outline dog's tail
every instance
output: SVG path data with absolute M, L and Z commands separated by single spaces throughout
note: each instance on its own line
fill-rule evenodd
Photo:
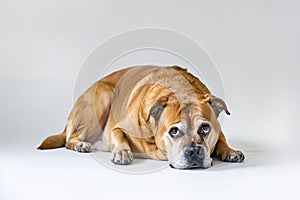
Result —
M 46 149 L 51 149 L 56 148 L 63 147 L 65 146 L 66 138 L 66 129 L 60 134 L 59 134 L 47 137 L 37 149 L 43 150 Z

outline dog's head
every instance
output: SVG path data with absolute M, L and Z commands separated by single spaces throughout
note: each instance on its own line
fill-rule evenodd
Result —
M 152 123 L 154 123 L 157 131 L 155 138 L 156 143 L 159 149 L 163 149 L 166 153 L 171 167 L 179 169 L 200 168 L 207 168 L 211 166 L 212 162 L 210 155 L 214 148 L 219 137 L 220 127 L 217 118 L 220 112 L 225 111 L 228 115 L 229 113 L 224 101 L 219 98 L 211 96 L 207 96 L 202 98 L 195 97 L 187 98 L 180 102 L 173 94 L 168 96 L 164 96 L 158 99 L 152 106 L 149 112 L 149 118 L 152 118 Z

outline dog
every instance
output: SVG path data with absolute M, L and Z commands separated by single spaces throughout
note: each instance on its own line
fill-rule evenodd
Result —
M 108 151 L 112 152 L 111 161 L 118 165 L 130 165 L 135 157 L 151 158 L 157 160 L 168 160 L 170 166 L 177 169 L 208 168 L 212 166 L 213 161 L 211 157 L 217 157 L 220 161 L 231 162 L 242 162 L 246 156 L 240 151 L 229 148 L 217 118 L 222 111 L 230 115 L 225 102 L 221 99 L 212 95 L 208 88 L 197 78 L 183 68 L 176 66 L 159 67 L 155 66 L 135 66 L 112 73 L 95 83 L 79 97 L 70 114 L 64 131 L 60 134 L 47 137 L 37 149 L 49 149 L 63 147 L 79 152 L 90 152 L 95 150 Z

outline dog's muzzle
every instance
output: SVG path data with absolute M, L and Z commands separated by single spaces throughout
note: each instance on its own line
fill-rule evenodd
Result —
M 201 144 L 199 144 L 193 141 L 184 147 L 183 152 L 183 154 L 174 162 L 170 164 L 170 167 L 178 169 L 183 169 L 202 168 L 207 168 L 211 166 L 212 166 L 212 159 L 207 155 L 205 147 Z
M 205 150 L 204 146 L 196 143 L 194 141 L 190 143 L 184 148 L 184 158 L 186 162 L 185 162 L 186 164 L 184 168 L 181 169 L 201 168 L 205 168 L 209 167 L 205 164 L 205 156 L 206 158 Z
M 205 150 L 203 146 L 196 143 L 196 142 L 192 142 L 186 146 L 184 150 L 184 156 L 187 162 L 187 164 L 189 168 L 193 168 L 202 167 L 203 161 L 205 157 Z
M 205 155 L 205 151 L 203 147 L 202 146 L 192 145 L 188 145 L 190 146 L 186 146 L 184 153 L 185 158 L 189 161 L 187 162 L 191 162 L 204 159 Z

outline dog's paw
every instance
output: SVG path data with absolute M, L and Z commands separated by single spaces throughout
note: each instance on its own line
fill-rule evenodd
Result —
M 114 164 L 121 165 L 126 165 L 131 164 L 131 163 L 133 160 L 133 154 L 130 150 L 126 150 L 122 149 L 124 150 L 115 150 L 112 152 L 112 156 L 111 160 Z
M 91 144 L 87 142 L 81 142 L 77 143 L 74 147 L 74 150 L 78 152 L 86 153 L 91 152 Z
M 228 162 L 242 162 L 245 158 L 244 154 L 240 151 L 235 151 L 234 150 L 230 151 L 222 152 L 218 157 L 221 161 Z

